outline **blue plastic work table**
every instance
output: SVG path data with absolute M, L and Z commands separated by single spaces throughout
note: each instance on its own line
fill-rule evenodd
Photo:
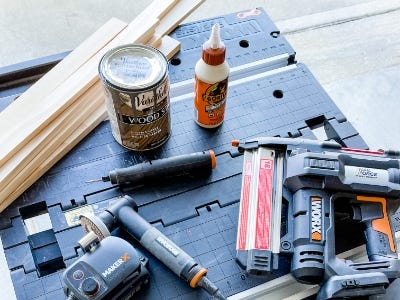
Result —
M 101 124 L 8 208 L 0 215 L 0 227 L 4 250 L 16 294 L 18 299 L 65 299 L 61 276 L 64 270 L 81 255 L 77 242 L 84 234 L 82 228 L 71 220 L 72 216 L 77 216 L 83 207 L 99 212 L 106 208 L 111 199 L 126 194 L 132 196 L 139 205 L 139 214 L 159 229 L 208 269 L 208 276 L 228 297 L 289 273 L 289 263 L 284 263 L 279 271 L 267 278 L 248 277 L 235 261 L 235 251 L 241 181 L 242 159 L 231 145 L 231 140 L 265 136 L 316 138 L 312 130 L 323 127 L 329 139 L 333 139 L 348 147 L 366 149 L 367 145 L 323 89 L 305 65 L 296 62 L 295 52 L 269 18 L 264 10 L 260 9 L 258 14 L 232 14 L 181 25 L 170 35 L 181 42 L 181 50 L 169 63 L 169 76 L 171 84 L 171 105 L 172 135 L 166 144 L 156 150 L 144 153 L 135 153 L 120 146 L 111 135 L 109 120 Z M 195 62 L 199 59 L 203 42 L 208 39 L 211 27 L 217 21 L 221 26 L 222 38 L 227 48 L 227 61 L 232 69 L 230 77 L 225 121 L 219 128 L 212 130 L 202 129 L 193 120 L 193 79 Z M 217 166 L 208 178 L 187 177 L 171 183 L 156 182 L 151 186 L 130 187 L 126 186 L 116 187 L 107 182 L 87 183 L 88 180 L 100 178 L 115 168 L 124 167 L 144 161 L 211 149 L 217 154 Z M 142 254 L 149 258 L 151 278 L 149 288 L 140 292 L 140 299 L 209 299 L 208 295 L 200 289 L 191 289 L 137 243 L 130 240 Z M 0 89 L 0 109 L 3 109 L 32 84 L 32 77 L 39 77 L 67 53 L 0 70 L 0 86 L 8 86 Z M 48 213 L 51 227 L 28 236 L 25 220 Z

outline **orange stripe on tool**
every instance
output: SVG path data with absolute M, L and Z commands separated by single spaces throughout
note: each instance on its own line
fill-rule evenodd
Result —
M 389 242 L 391 251 L 395 253 L 395 248 L 394 241 L 389 221 L 389 218 L 387 214 L 386 200 L 385 198 L 377 197 L 357 196 L 357 200 L 362 201 L 378 203 L 381 203 L 382 206 L 383 218 L 372 220 L 372 225 L 373 229 L 377 231 L 387 235 Z

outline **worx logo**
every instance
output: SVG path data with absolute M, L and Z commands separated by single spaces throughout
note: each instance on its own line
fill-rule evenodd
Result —
M 322 239 L 322 199 L 319 197 L 311 197 L 311 239 L 315 241 L 321 241 Z

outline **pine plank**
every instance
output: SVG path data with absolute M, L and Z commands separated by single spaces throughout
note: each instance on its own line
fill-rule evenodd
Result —
M 1 146 L 0 151 L 0 165 L 4 164 L 4 162 L 17 152 L 39 132 L 47 126 L 92 85 L 98 80 L 98 64 L 102 56 L 110 49 L 123 44 L 136 41 L 148 31 L 155 27 L 158 21 L 155 19 L 149 21 L 148 25 L 144 24 L 138 28 L 138 24 L 132 22 L 116 37 L 93 56 L 82 66 L 46 97 L 42 101 L 36 110 L 31 107 L 25 118 L 21 120 L 9 129 L 0 141 Z
M 103 102 L 96 102 L 96 98 L 102 93 L 101 85 L 97 84 L 92 88 L 87 90 L 85 94 L 82 95 L 81 101 L 73 103 L 66 112 L 57 117 L 50 126 L 45 127 L 30 143 L 19 151 L 0 168 L 0 186 L 4 187 L 0 190 L 0 200 L 2 196 L 6 196 L 7 190 L 14 189 L 18 186 L 21 176 L 31 171 L 32 164 L 40 164 L 43 159 L 53 150 L 48 148 L 50 147 L 54 148 L 58 147 L 57 140 L 62 138 L 63 135 L 70 134 L 76 129 L 76 125 L 80 118 L 85 118 L 81 115 L 84 110 L 87 115 L 93 112 L 95 107 L 103 105 Z M 71 128 L 68 132 L 67 129 Z
M 206 1 L 204 0 L 181 0 L 171 9 L 170 9 L 166 15 L 165 14 L 157 27 L 155 32 L 157 36 L 164 36 L 170 33 L 185 19 L 197 8 Z
M 56 119 L 52 126 L 41 132 L 40 136 L 44 146 L 30 161 L 27 161 L 23 168 L 16 168 L 12 171 L 15 175 L 12 176 L 12 180 L 5 180 L 1 183 L 4 187 L 0 193 L 0 212 L 11 203 L 36 181 L 36 180 L 46 172 L 60 159 L 73 148 L 76 144 L 102 121 L 105 119 L 107 114 L 105 110 L 103 94 L 101 83 L 99 80 L 86 93 L 81 96 L 82 100 L 76 102 L 67 109 L 61 118 Z M 162 39 L 163 43 L 160 49 L 167 58 L 172 57 L 179 50 L 180 42 L 168 36 L 166 36 Z
M 164 15 L 156 29 L 153 37 L 148 43 L 157 47 L 161 40 L 163 36 L 167 35 L 173 31 L 178 25 L 198 7 L 206 1 L 204 0 L 181 0 Z
M 160 45 L 156 47 L 159 50 L 165 55 L 168 60 L 170 60 L 178 51 L 179 53 L 180 47 L 181 45 L 179 41 L 167 35 L 161 39 L 161 41 Z
M 14 133 L 13 127 L 17 130 L 24 130 L 23 126 L 18 126 L 21 122 L 21 116 L 26 116 L 32 113 L 32 111 L 40 111 L 43 100 L 77 70 L 108 43 L 128 25 L 117 19 L 113 18 L 108 21 L 60 62 L 34 84 L 17 99 L 0 113 L 0 128 L 8 128 L 0 132 L 0 144 L 5 146 L 4 141 L 8 140 Z M 0 161 L 0 166 L 16 151 L 5 154 L 6 148 L 2 146 L 1 149 L 3 149 Z
M 136 42 L 143 43 L 151 38 L 158 21 L 155 17 L 161 16 L 165 16 L 178 1 L 166 1 L 156 0 L 124 29 L 117 37 L 104 47 L 83 66 L 62 83 L 57 90 L 45 98 L 42 103 L 49 99 L 65 99 L 66 102 L 61 101 L 43 108 L 39 113 L 29 114 L 22 124 L 20 123 L 7 132 L 3 139 L 0 138 L 0 142 L 3 146 L 0 150 L 0 166 L 19 150 L 23 145 L 31 140 L 35 135 L 52 121 L 56 117 L 69 105 L 78 98 L 83 91 L 88 88 L 98 80 L 97 69 L 98 63 L 105 52 L 112 48 L 123 44 Z
M 35 167 L 32 172 L 24 172 L 24 180 L 20 181 L 16 188 L 6 197 L 2 195 L 0 197 L 0 212 L 4 210 L 9 205 L 17 198 L 39 178 L 44 174 L 58 161 L 64 156 L 98 125 L 105 119 L 107 115 L 102 106 L 98 105 L 93 112 L 89 114 L 89 118 L 87 118 L 87 111 L 82 113 L 86 115 L 84 119 L 77 128 L 67 135 L 61 135 L 65 137 L 65 139 L 63 139 L 58 147 L 51 146 L 52 152 L 43 158 L 39 164 L 35 164 Z M 98 94 L 95 102 L 103 101 L 101 94 Z M 68 132 L 70 129 L 66 129 Z
M 106 118 L 106 112 L 102 92 L 94 92 L 98 94 L 93 101 L 99 101 L 95 111 L 89 111 L 91 106 L 81 100 L 87 93 L 101 86 L 97 73 L 98 61 L 107 50 L 118 45 L 140 41 L 150 40 L 159 24 L 157 19 L 149 20 L 147 17 L 147 28 L 143 29 L 143 19 L 138 18 L 133 21 L 112 41 L 94 56 L 54 91 L 48 98 L 61 99 L 62 105 L 58 103 L 46 106 L 43 112 L 38 116 L 43 118 L 36 126 L 31 134 L 41 142 L 34 141 L 23 145 L 26 149 L 19 154 L 18 149 L 12 154 L 16 156 L 26 154 L 27 160 L 15 168 L 13 179 L 4 181 L 7 185 L 0 193 L 0 212 L 19 196 L 52 166 L 69 151 L 96 126 Z M 181 43 L 169 37 L 163 37 L 160 49 L 169 59 L 178 51 Z M 178 3 L 178 1 L 169 1 L 164 4 L 168 11 L 163 15 L 176 14 L 176 10 L 172 9 L 171 2 Z M 195 8 L 189 8 L 188 1 L 180 1 L 185 3 L 184 10 L 187 15 Z M 84 122 L 80 119 L 85 112 L 86 114 Z M 195 1 L 194 7 L 199 6 L 199 1 Z M 75 118 L 75 122 L 68 122 L 71 118 Z M 34 147 L 41 143 L 41 149 Z M 159 4 L 164 1 L 153 1 Z M 77 110 L 82 113 L 76 115 Z M 175 15 L 175 18 L 183 18 Z M 169 24 L 177 24 L 175 21 Z M 141 30 L 137 30 L 140 24 Z M 6 172 L 12 172 L 10 168 Z

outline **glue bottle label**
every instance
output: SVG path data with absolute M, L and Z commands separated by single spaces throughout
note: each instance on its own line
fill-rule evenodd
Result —
M 195 99 L 194 103 L 196 116 L 196 121 L 199 125 L 210 128 L 219 126 L 223 122 L 224 118 L 226 99 L 227 92 L 228 78 L 213 84 L 206 83 L 200 80 L 196 76 L 195 81 Z

